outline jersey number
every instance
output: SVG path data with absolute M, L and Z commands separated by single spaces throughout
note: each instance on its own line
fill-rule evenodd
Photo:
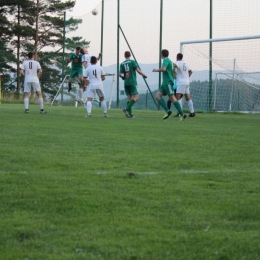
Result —
M 125 70 L 127 73 L 129 71 L 129 67 L 128 64 L 124 64 Z
M 183 71 L 186 71 L 187 69 L 185 65 L 185 62 L 183 65 Z
M 29 69 L 32 69 L 32 62 L 29 62 Z
M 128 64 L 124 64 L 125 70 L 125 77 L 128 78 L 130 77 L 129 66 Z
M 93 70 L 93 74 L 95 77 L 96 78 L 97 78 L 97 74 L 96 70 Z

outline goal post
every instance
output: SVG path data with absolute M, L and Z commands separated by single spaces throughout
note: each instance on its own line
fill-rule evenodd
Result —
M 183 59 L 189 66 L 193 72 L 190 85 L 191 97 L 193 99 L 195 110 L 209 111 L 240 112 L 260 112 L 260 35 L 252 35 L 239 37 L 219 38 L 184 41 L 180 42 L 180 52 L 184 55 Z M 212 65 L 212 72 L 210 69 L 210 62 Z

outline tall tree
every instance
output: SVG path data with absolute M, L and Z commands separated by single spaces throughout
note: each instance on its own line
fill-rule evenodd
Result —
M 20 80 L 19 73 L 20 63 L 21 41 L 26 39 L 30 37 L 31 31 L 31 27 L 33 24 L 31 17 L 33 13 L 32 4 L 32 0 L 12 0 L 6 1 L 0 0 L 0 5 L 1 9 L 0 14 L 0 21 L 2 20 L 3 23 L 7 23 L 0 29 L 0 35 L 4 37 L 5 39 L 9 41 L 8 47 L 12 49 L 16 49 L 16 66 L 17 88 L 17 92 L 20 93 Z
M 6 46 L 16 51 L 16 65 L 14 66 L 13 60 L 6 63 L 13 69 L 16 67 L 17 81 L 17 91 L 20 92 L 20 83 L 19 70 L 21 59 L 26 58 L 26 54 L 30 51 L 34 51 L 38 60 L 39 60 L 43 67 L 44 71 L 42 82 L 43 82 L 43 89 L 47 94 L 51 95 L 55 92 L 60 81 L 62 63 L 64 62 L 62 58 L 63 38 L 63 34 L 64 24 L 66 25 L 66 32 L 73 31 L 77 29 L 82 20 L 70 18 L 65 24 L 64 17 L 64 12 L 71 9 L 75 4 L 75 0 L 9 0 L 8 2 L 5 0 L 0 0 L 0 27 L 2 22 L 4 24 L 0 30 L 1 39 L 6 38 Z M 89 42 L 85 41 L 82 37 L 75 37 L 73 38 L 66 38 L 66 49 L 70 50 L 75 48 L 77 45 L 84 46 L 88 46 Z M 49 83 L 53 81 L 53 85 Z
M 63 30 L 65 25 L 67 32 L 76 30 L 82 21 L 81 19 L 74 19 L 72 18 L 67 21 L 64 21 L 64 12 L 74 7 L 76 1 L 44 0 L 36 0 L 35 7 L 35 34 L 33 38 L 30 42 L 27 42 L 27 48 L 33 48 L 36 55 L 43 67 L 43 72 L 42 85 L 44 92 L 52 96 L 55 94 L 60 83 L 62 62 L 65 62 L 62 57 L 63 42 Z M 84 46 L 88 46 L 89 42 L 85 41 L 82 37 L 77 37 L 70 39 L 65 39 L 69 49 L 75 49 L 76 45 Z

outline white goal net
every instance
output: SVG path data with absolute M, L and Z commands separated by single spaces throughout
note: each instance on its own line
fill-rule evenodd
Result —
M 190 88 L 195 110 L 210 111 L 251 112 L 260 112 L 260 35 L 255 36 L 202 40 L 181 42 L 181 46 L 180 50 L 184 55 L 183 59 L 193 71 L 191 78 Z M 184 103 L 184 109 L 188 105 Z

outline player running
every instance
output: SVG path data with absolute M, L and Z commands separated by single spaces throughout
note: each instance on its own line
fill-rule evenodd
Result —
M 166 113 L 163 118 L 164 120 L 168 118 L 172 113 L 172 111 L 168 109 L 168 108 L 165 101 L 162 97 L 164 95 L 168 95 L 169 99 L 174 105 L 180 114 L 181 115 L 181 119 L 179 120 L 184 120 L 186 117 L 179 103 L 175 97 L 174 94 L 174 90 L 173 86 L 174 84 L 173 69 L 173 65 L 172 61 L 168 58 L 169 54 L 169 51 L 165 49 L 162 50 L 162 55 L 163 63 L 161 68 L 159 69 L 153 69 L 153 72 L 163 72 L 163 81 L 161 86 L 160 86 L 156 95 L 156 98 L 161 106 L 163 107 Z

